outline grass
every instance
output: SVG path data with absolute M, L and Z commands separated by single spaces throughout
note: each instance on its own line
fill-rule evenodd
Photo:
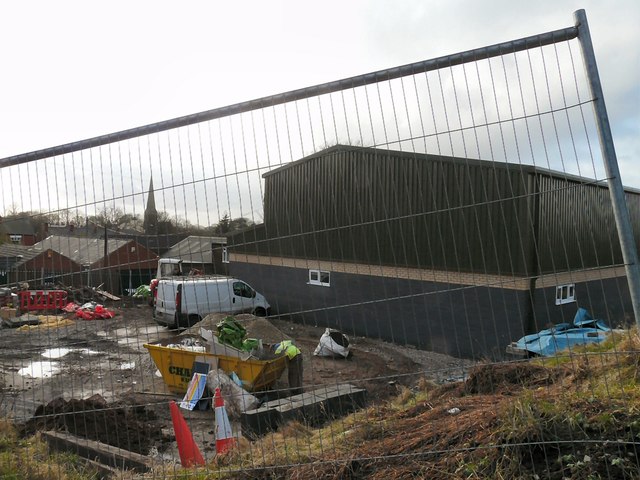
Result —
M 50 453 L 47 444 L 37 435 L 24 439 L 19 438 L 13 425 L 8 420 L 0 420 L 0 478 L 7 479 L 16 479 L 49 480 L 54 478 L 60 480 L 87 480 L 99 478 L 96 471 L 90 468 L 77 456 L 69 453 Z
M 525 389 L 505 407 L 500 417 L 501 423 L 495 434 L 495 442 L 514 445 L 503 459 L 492 474 L 517 479 L 524 469 L 541 471 L 540 478 L 640 478 L 640 465 L 636 443 L 640 437 L 640 401 L 639 366 L 640 336 L 635 328 L 615 336 L 602 343 L 574 349 L 570 355 L 552 359 L 539 359 L 531 362 L 554 369 L 565 369 L 569 374 L 562 381 L 544 389 L 531 390 Z
M 314 462 L 326 462 L 324 466 L 314 467 L 314 478 L 337 478 L 345 472 L 367 478 L 412 478 L 407 472 L 419 472 L 431 478 L 537 478 L 640 478 L 640 464 L 635 444 L 640 438 L 640 360 L 636 352 L 640 351 L 640 337 L 634 329 L 599 344 L 575 349 L 570 356 L 532 361 L 548 370 L 551 384 L 498 388 L 493 397 L 456 394 L 442 396 L 442 390 L 425 381 L 418 382 L 413 389 L 401 387 L 396 397 L 385 404 L 363 410 L 317 430 L 293 424 L 252 444 L 249 450 L 238 454 L 224 465 L 229 473 L 218 471 L 213 478 L 235 477 L 241 472 L 265 472 L 260 466 L 279 466 L 262 478 L 301 478 L 312 471 L 309 466 Z M 427 423 L 412 425 L 413 432 L 399 430 L 412 415 L 426 419 L 432 412 L 445 410 L 458 404 L 475 407 L 477 398 L 477 431 L 457 432 L 458 422 L 441 415 L 437 421 L 447 425 L 430 438 L 415 440 L 421 428 L 427 431 Z M 427 452 L 423 458 L 409 455 L 396 462 L 391 455 L 384 461 L 362 459 L 373 450 L 383 456 L 390 453 L 385 447 L 397 445 L 404 441 L 412 442 L 413 454 L 422 448 Z M 450 436 L 445 453 L 428 456 L 441 437 Z M 497 411 L 495 421 L 482 423 L 492 408 Z M 469 420 L 462 417 L 458 417 L 460 425 Z
M 564 479 L 640 478 L 640 451 L 636 447 L 640 437 L 640 337 L 634 328 L 600 344 L 574 349 L 571 354 L 551 359 L 538 359 L 528 363 L 487 365 L 472 372 L 466 387 L 453 385 L 438 387 L 422 377 L 410 388 L 398 385 L 398 394 L 389 401 L 366 408 L 318 428 L 293 421 L 253 442 L 243 438 L 232 452 L 212 458 L 206 467 L 187 470 L 166 464 L 138 478 L 170 478 L 197 480 L 232 478 L 250 479 L 399 478 L 529 479 L 536 478 Z M 38 436 L 20 440 L 9 423 L 0 423 L 0 478 L 15 478 L 79 480 L 95 478 L 75 456 L 51 454 Z

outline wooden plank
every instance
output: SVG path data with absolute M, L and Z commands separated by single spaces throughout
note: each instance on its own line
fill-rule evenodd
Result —
M 118 297 L 110 293 L 103 290 L 97 289 L 96 288 L 96 293 L 106 298 L 111 300 L 118 301 L 120 300 L 120 297 Z
M 30 314 L 25 314 L 19 317 L 7 318 L 3 319 L 4 323 L 11 328 L 17 328 L 26 325 L 37 325 L 41 323 L 40 319 L 36 315 Z
M 42 434 L 44 438 L 51 447 L 58 450 L 66 452 L 70 451 L 84 458 L 98 461 L 113 468 L 134 470 L 140 472 L 148 472 L 151 468 L 151 459 L 146 456 L 96 441 L 78 437 L 64 432 L 48 431 Z

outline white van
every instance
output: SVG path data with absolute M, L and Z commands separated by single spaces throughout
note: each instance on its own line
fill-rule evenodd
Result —
M 235 278 L 216 276 L 204 277 L 175 277 L 168 279 L 163 279 L 158 282 L 156 303 L 154 309 L 154 319 L 160 325 L 172 328 L 186 328 L 198 322 L 210 313 L 227 313 L 232 314 L 251 313 L 257 316 L 265 316 L 270 314 L 270 306 L 263 295 L 257 292 L 245 282 Z

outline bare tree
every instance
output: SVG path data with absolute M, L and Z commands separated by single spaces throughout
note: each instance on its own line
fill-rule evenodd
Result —
M 137 214 L 126 213 L 120 208 L 111 206 L 113 207 L 106 207 L 98 211 L 98 213 L 90 218 L 90 220 L 99 225 L 108 227 L 117 230 L 121 230 L 125 229 L 138 231 L 142 231 L 143 219 Z
M 217 235 L 224 235 L 236 232 L 250 227 L 254 225 L 254 222 L 244 217 L 240 217 L 233 219 L 225 212 L 222 218 L 218 224 L 209 227 L 204 231 Z

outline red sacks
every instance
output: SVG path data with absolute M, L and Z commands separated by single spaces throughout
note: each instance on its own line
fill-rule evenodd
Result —
M 78 308 L 75 312 L 77 318 L 81 318 L 85 320 L 102 319 L 106 319 L 115 318 L 116 312 L 105 307 L 102 305 L 98 304 L 96 305 L 85 306 Z

